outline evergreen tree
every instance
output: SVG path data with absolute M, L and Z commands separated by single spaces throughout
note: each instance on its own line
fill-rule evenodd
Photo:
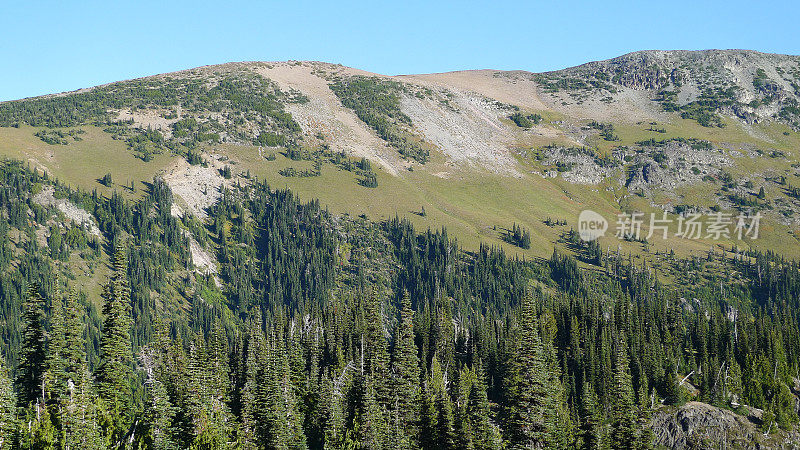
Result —
M 69 378 L 67 382 L 67 395 L 61 400 L 60 417 L 63 449 L 100 449 L 108 447 L 108 443 L 103 435 L 99 420 L 99 413 L 96 405 L 97 397 L 92 388 L 91 376 L 85 363 L 76 378 Z
M 240 437 L 243 447 L 247 449 L 258 447 L 258 443 L 264 443 L 267 436 L 264 427 L 268 413 L 266 399 L 263 395 L 263 390 L 259 388 L 265 383 L 264 377 L 267 361 L 266 346 L 260 324 L 261 320 L 261 315 L 257 312 L 256 317 L 250 319 L 248 327 L 249 331 L 245 360 L 246 371 L 244 384 L 241 395 L 242 423 Z
M 418 351 L 414 339 L 413 314 L 409 293 L 405 292 L 402 299 L 399 321 L 395 336 L 395 344 L 392 357 L 392 369 L 394 382 L 393 409 L 393 431 L 398 440 L 396 444 L 400 447 L 411 447 L 416 440 L 418 432 L 418 421 L 421 409 L 420 396 L 420 371 Z
M 172 403 L 166 387 L 157 377 L 157 372 L 164 369 L 166 353 L 168 347 L 166 331 L 162 322 L 157 320 L 157 333 L 154 341 L 141 349 L 140 354 L 140 362 L 146 376 L 144 386 L 145 390 L 144 407 L 141 430 L 137 438 L 140 446 L 169 450 L 178 448 L 175 437 L 177 433 L 173 423 L 176 413 L 176 408 Z
M 507 436 L 510 448 L 541 448 L 552 443 L 560 430 L 559 417 L 563 412 L 563 407 L 560 403 L 560 390 L 558 378 L 553 374 L 547 360 L 547 351 L 541 340 L 534 298 L 529 295 L 524 298 L 520 312 L 516 344 L 512 351 L 504 381 L 505 391 L 504 395 L 505 409 L 504 415 L 507 429 Z
M 469 435 L 466 440 L 472 444 L 468 446 L 477 450 L 489 450 L 502 448 L 502 440 L 498 429 L 491 419 L 490 414 L 490 407 L 486 391 L 485 375 L 483 372 L 482 366 L 479 362 L 476 366 L 474 380 L 470 386 L 467 407 L 467 416 Z
M 356 387 L 360 391 L 353 419 L 352 431 L 345 439 L 345 448 L 372 449 L 378 450 L 382 449 L 397 448 L 403 445 L 408 445 L 402 436 L 394 435 L 390 437 L 384 412 L 376 399 L 375 381 L 371 375 L 366 375 L 361 377 L 360 386 Z
M 27 408 L 25 421 L 29 426 L 23 427 L 19 430 L 21 447 L 28 449 L 52 449 L 57 448 L 59 437 L 59 431 L 53 422 L 51 414 L 51 409 L 44 406 L 40 403 Z
M 362 296 L 362 311 L 364 323 L 363 342 L 363 358 L 364 366 L 362 370 L 370 374 L 376 380 L 388 380 L 390 375 L 390 361 L 388 347 L 384 331 L 383 318 L 381 310 L 382 302 L 374 290 L 368 295 Z M 391 384 L 384 382 L 375 385 L 376 400 L 382 408 L 388 409 L 391 405 Z
M 5 358 L 0 354 L 0 450 L 13 448 L 14 439 L 17 429 L 16 406 L 16 400 L 13 386 L 6 367 Z
M 437 415 L 434 398 L 429 388 L 430 382 L 426 382 L 422 387 L 421 398 L 420 433 L 419 440 L 421 449 L 434 449 L 438 448 L 437 435 Z
M 83 314 L 79 306 L 74 292 L 70 292 L 66 299 L 64 311 L 65 315 L 64 320 L 64 350 L 62 359 L 64 366 L 64 376 L 68 385 L 71 379 L 73 384 L 78 384 L 78 380 L 84 379 L 87 383 L 91 379 L 85 378 L 85 372 L 87 369 L 87 364 L 86 345 L 84 337 L 84 326 L 82 318 Z
M 438 448 L 443 449 L 455 449 L 456 445 L 454 431 L 454 422 L 452 401 L 451 400 L 445 384 L 446 381 L 438 360 L 435 356 L 432 362 L 431 369 L 430 384 L 433 390 L 433 404 L 436 415 L 435 438 Z
M 128 285 L 125 252 L 119 246 L 114 253 L 113 264 L 113 272 L 103 292 L 104 303 L 103 308 L 104 317 L 101 344 L 101 359 L 98 371 L 98 391 L 105 404 L 107 415 L 106 429 L 113 443 L 119 442 L 127 430 L 128 415 L 130 411 L 127 406 L 131 399 L 131 382 L 132 363 L 130 334 L 131 328 L 130 293 Z
M 47 400 L 57 404 L 66 394 L 67 387 L 66 358 L 67 344 L 65 332 L 65 324 L 64 309 L 62 300 L 56 290 L 56 294 L 51 300 L 50 329 L 45 362 L 46 372 L 44 376 L 44 382 Z
M 582 443 L 581 448 L 588 450 L 596 450 L 601 449 L 604 438 L 602 428 L 602 416 L 597 397 L 593 388 L 590 383 L 584 381 L 582 390 L 583 394 L 581 398 L 580 412 L 581 420 L 580 435 Z
M 616 344 L 614 374 L 614 381 L 612 393 L 613 402 L 612 407 L 612 419 L 609 437 L 612 448 L 628 448 L 633 449 L 650 448 L 649 440 L 650 436 L 643 432 L 643 427 L 638 426 L 637 421 L 639 411 L 634 401 L 634 395 L 629 365 L 628 350 L 623 337 Z
M 17 386 L 19 405 L 24 407 L 43 398 L 43 380 L 46 356 L 45 332 L 43 327 L 44 303 L 37 284 L 31 284 L 28 289 L 26 298 L 23 308 L 24 330 L 20 361 L 17 371 Z

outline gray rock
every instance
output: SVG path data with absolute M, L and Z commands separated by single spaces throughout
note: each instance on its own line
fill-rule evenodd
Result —
M 750 410 L 749 417 L 737 414 L 729 410 L 698 402 L 690 402 L 680 407 L 661 407 L 653 413 L 652 424 L 655 445 L 675 449 L 717 448 L 770 449 L 794 449 L 800 447 L 800 435 L 795 431 L 773 430 L 768 437 L 758 428 L 757 410 Z

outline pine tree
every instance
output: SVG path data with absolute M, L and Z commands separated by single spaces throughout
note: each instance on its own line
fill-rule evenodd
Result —
M 145 394 L 141 431 L 137 437 L 139 445 L 148 448 L 156 448 L 169 450 L 178 448 L 175 438 L 176 433 L 173 422 L 177 409 L 172 403 L 166 387 L 162 381 L 158 379 L 157 374 L 160 370 L 165 370 L 164 364 L 168 347 L 166 328 L 161 320 L 156 318 L 156 335 L 153 341 L 141 349 L 139 359 L 146 376 L 144 384 Z
M 512 352 L 504 382 L 505 418 L 510 448 L 540 448 L 561 440 L 559 434 L 562 429 L 560 422 L 564 411 L 560 396 L 561 391 L 558 378 L 548 363 L 547 351 L 540 338 L 534 298 L 529 295 L 524 298 L 521 308 L 517 343 Z
M 600 411 L 597 397 L 593 388 L 588 381 L 584 381 L 582 391 L 583 394 L 581 398 L 580 411 L 581 422 L 580 435 L 582 442 L 582 448 L 588 450 L 596 450 L 602 448 L 603 439 L 602 426 L 602 415 Z
M 395 336 L 395 345 L 392 360 L 392 369 L 394 382 L 393 431 L 398 439 L 397 445 L 401 447 L 412 446 L 417 438 L 418 421 L 421 408 L 420 399 L 420 372 L 418 350 L 414 341 L 413 316 L 409 294 L 406 291 L 402 299 L 399 321 Z
M 490 408 L 486 390 L 485 375 L 482 366 L 479 362 L 476 366 L 474 380 L 470 386 L 467 407 L 467 420 L 469 424 L 468 429 L 470 432 L 469 440 L 475 450 L 491 450 L 501 448 L 502 442 L 500 434 L 498 429 L 491 419 L 490 414 Z
M 13 445 L 13 440 L 17 430 L 16 405 L 16 400 L 12 383 L 6 368 L 5 358 L 0 354 L 0 450 L 10 449 Z
M 23 307 L 24 330 L 20 361 L 18 369 L 17 384 L 18 400 L 21 406 L 25 407 L 42 397 L 43 379 L 46 356 L 45 345 L 45 334 L 42 323 L 44 313 L 43 300 L 40 294 L 38 285 L 32 284 L 28 289 L 26 298 Z
M 66 360 L 66 353 L 67 343 L 65 333 L 65 324 L 64 309 L 62 300 L 57 291 L 51 301 L 50 329 L 45 362 L 46 372 L 44 376 L 44 382 L 47 400 L 56 404 L 66 395 L 67 387 Z
M 67 382 L 67 396 L 62 399 L 60 411 L 60 421 L 62 430 L 63 448 L 68 449 L 99 449 L 106 448 L 108 444 L 103 435 L 99 422 L 99 416 L 96 404 L 98 399 L 92 388 L 90 374 L 85 364 L 75 378 L 69 378 Z
M 634 395 L 630 370 L 627 346 L 623 338 L 616 343 L 614 377 L 614 382 L 612 392 L 613 403 L 611 428 L 609 437 L 612 448 L 641 448 L 642 443 L 640 439 L 636 422 L 637 409 L 634 402 Z
M 98 391 L 105 404 L 107 415 L 107 430 L 113 442 L 119 442 L 126 430 L 126 423 L 129 410 L 126 406 L 131 399 L 131 387 L 130 383 L 132 362 L 130 333 L 131 329 L 130 294 L 128 286 L 125 253 L 120 247 L 114 252 L 113 272 L 103 292 L 104 303 L 103 308 L 104 317 L 101 344 L 101 359 L 98 371 Z

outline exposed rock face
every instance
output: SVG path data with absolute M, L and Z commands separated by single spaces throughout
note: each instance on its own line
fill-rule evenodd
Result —
M 741 85 L 744 90 L 751 91 L 776 92 L 784 88 L 791 93 L 791 86 L 783 75 L 796 69 L 800 63 L 800 57 L 785 55 L 770 54 L 747 50 L 657 51 L 656 50 L 634 52 L 612 59 L 593 62 L 551 73 L 577 76 L 604 73 L 608 79 L 619 85 L 634 89 L 659 90 L 670 84 L 679 85 L 703 81 L 698 78 L 705 77 L 705 81 L 715 84 Z M 759 67 L 765 71 L 765 81 L 753 87 L 752 81 Z
M 43 206 L 54 206 L 75 224 L 84 228 L 92 235 L 97 237 L 101 237 L 101 233 L 93 217 L 85 210 L 77 206 L 67 199 L 54 197 L 54 187 L 48 186 L 31 198 L 34 202 Z
M 714 448 L 739 448 L 782 449 L 799 448 L 800 438 L 796 432 L 788 433 L 781 430 L 774 431 L 767 437 L 756 425 L 758 419 L 754 417 L 749 418 L 730 411 L 699 402 L 690 402 L 678 408 L 670 407 L 662 407 L 653 414 L 652 425 L 655 445 L 675 449 Z
M 596 157 L 590 150 L 576 147 L 571 148 L 555 147 L 548 147 L 543 150 L 543 164 L 550 166 L 555 166 L 559 169 L 546 172 L 544 177 L 554 177 L 560 173 L 565 180 L 575 184 L 597 185 L 613 174 L 619 166 L 618 162 L 614 160 L 602 160 Z
M 796 128 L 798 124 L 797 106 L 800 101 L 800 56 L 769 54 L 746 50 L 704 50 L 700 51 L 639 51 L 608 60 L 592 62 L 566 69 L 540 74 L 538 78 L 546 91 L 565 90 L 588 106 L 593 98 L 604 98 L 611 104 L 631 96 L 638 97 L 641 103 L 658 97 L 660 91 L 667 91 L 675 96 L 673 109 L 701 99 L 705 106 L 723 114 L 735 116 L 748 123 L 766 119 L 782 120 Z
M 638 151 L 618 151 L 617 156 L 621 159 L 630 160 L 631 164 L 624 182 L 630 190 L 643 189 L 648 192 L 657 189 L 670 191 L 682 185 L 696 183 L 706 176 L 717 177 L 722 168 L 733 164 L 733 160 L 725 154 L 724 150 L 713 148 L 696 148 L 685 142 L 671 141 L 658 145 L 641 147 Z
M 539 156 L 544 166 L 552 166 L 557 170 L 551 170 L 544 176 L 555 176 L 559 174 L 567 181 L 577 184 L 599 184 L 608 177 L 612 177 L 632 191 L 642 190 L 651 193 L 655 190 L 670 191 L 683 185 L 697 183 L 707 176 L 717 177 L 723 168 L 731 165 L 735 162 L 724 149 L 717 148 L 704 141 L 670 140 L 666 141 L 654 141 L 633 147 L 619 147 L 610 157 L 604 158 L 599 156 L 591 149 L 580 147 L 567 148 L 554 146 L 544 147 Z

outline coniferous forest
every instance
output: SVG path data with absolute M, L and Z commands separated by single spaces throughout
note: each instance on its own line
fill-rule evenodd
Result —
M 0 448 L 259 449 L 348 449 L 653 448 L 652 415 L 661 409 L 695 400 L 731 410 L 759 409 L 764 434 L 792 429 L 799 420 L 795 406 L 800 365 L 800 271 L 799 264 L 761 253 L 710 254 L 705 258 L 682 259 L 664 253 L 659 270 L 591 246 L 592 271 L 577 263 L 585 249 L 555 254 L 548 260 L 524 260 L 487 247 L 465 252 L 444 230 L 415 230 L 407 220 L 370 221 L 367 217 L 338 216 L 258 180 L 225 191 L 206 219 L 173 216 L 170 188 L 157 177 L 139 200 L 76 190 L 16 161 L 4 161 L 0 171 L 0 415 Z M 64 218 L 59 209 L 33 201 L 44 189 L 87 210 L 98 224 L 98 233 Z M 197 270 L 192 263 L 189 239 L 215 254 L 215 270 Z M 85 283 L 84 273 L 102 274 L 100 283 Z

